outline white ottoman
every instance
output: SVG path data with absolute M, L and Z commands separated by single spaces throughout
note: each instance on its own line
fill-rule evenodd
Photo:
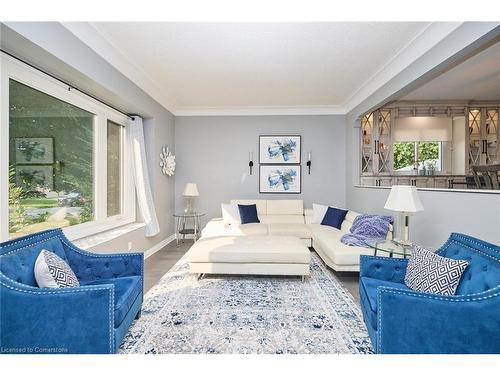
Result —
M 219 236 L 221 237 L 202 238 L 193 245 L 186 255 L 190 266 L 190 273 L 201 274 L 243 274 L 266 275 L 286 275 L 305 276 L 310 274 L 309 264 L 311 257 L 310 251 L 299 238 L 286 236 Z

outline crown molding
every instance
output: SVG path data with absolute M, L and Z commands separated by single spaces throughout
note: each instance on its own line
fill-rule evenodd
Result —
M 250 116 L 273 115 L 342 115 L 346 113 L 345 108 L 338 106 L 298 106 L 276 107 L 268 107 L 264 106 L 262 107 L 181 107 L 176 110 L 174 114 L 178 117 L 197 116 Z
M 344 105 L 347 113 L 356 107 L 381 87 L 387 83 L 402 71 L 436 45 L 446 37 L 462 25 L 465 22 L 432 22 L 404 46 L 382 67 L 354 92 Z
M 156 84 L 155 80 L 151 77 L 142 69 L 135 64 L 118 48 L 89 22 L 61 22 L 61 25 L 68 30 L 115 68 L 123 74 L 165 108 L 175 115 L 175 107 L 173 99 L 168 97 L 160 86 Z
M 236 116 L 269 115 L 340 115 L 348 113 L 415 61 L 455 30 L 461 26 L 464 22 L 433 22 L 398 51 L 390 60 L 355 91 L 342 105 L 269 107 L 178 107 L 174 98 L 168 97 L 163 89 L 156 84 L 155 80 L 134 63 L 107 38 L 101 33 L 89 22 L 62 22 L 61 24 L 127 77 L 175 116 Z

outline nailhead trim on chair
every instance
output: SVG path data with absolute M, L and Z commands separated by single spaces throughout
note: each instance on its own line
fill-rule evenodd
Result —
M 97 287 L 89 287 L 61 288 L 53 290 L 47 291 L 34 291 L 23 289 L 17 288 L 4 283 L 5 282 L 0 281 L 0 285 L 2 285 L 9 289 L 22 293 L 41 295 L 72 294 L 81 293 L 85 293 L 89 291 L 99 291 L 103 290 L 109 292 L 109 302 L 108 304 L 109 322 L 108 332 L 109 336 L 109 353 L 114 353 L 113 347 L 114 333 L 113 335 L 114 325 L 114 316 L 113 312 L 114 300 L 114 285 L 110 284 L 111 288 Z
M 437 296 L 433 294 L 408 291 L 401 289 L 386 287 L 379 287 L 377 290 L 377 302 L 378 316 L 376 352 L 382 353 L 382 327 L 383 306 L 381 302 L 382 293 L 404 295 L 418 298 L 453 302 L 462 303 L 486 300 L 496 297 L 500 295 L 500 284 L 496 287 L 486 291 L 467 295 L 441 296 Z M 467 242 L 472 243 L 478 246 L 492 251 L 495 253 L 500 253 L 496 248 L 457 233 L 452 233 L 453 238 L 450 237 L 442 247 L 436 251 L 436 255 L 442 253 L 453 244 L 459 245 L 496 261 L 500 263 L 500 259 L 497 258 L 481 250 L 471 247 L 466 243 L 458 242 L 456 238 L 462 239 Z M 367 258 L 376 259 L 382 262 L 389 262 L 400 261 L 407 262 L 407 259 L 395 258 L 383 258 L 375 256 L 363 255 L 362 257 Z
M 445 245 L 436 252 L 436 254 L 440 254 L 444 252 L 447 248 L 453 244 L 456 244 L 466 248 L 474 252 L 480 253 L 482 255 L 496 261 L 496 262 L 500 262 L 500 259 L 497 258 L 492 256 L 491 255 L 480 250 L 469 246 L 461 242 L 460 242 L 453 240 L 449 240 Z M 487 248 L 492 251 L 496 252 L 498 251 L 493 248 L 492 248 L 485 246 Z
M 500 250 L 497 250 L 493 247 L 491 247 L 482 242 L 479 242 L 471 238 L 466 237 L 458 233 L 453 233 L 454 237 L 457 237 L 473 243 L 478 245 L 479 246 L 484 247 L 495 252 L 500 254 Z
M 499 286 L 484 292 L 472 294 L 465 296 L 454 296 L 438 297 L 435 295 L 417 292 L 409 292 L 394 288 L 386 287 L 379 287 L 377 290 L 378 325 L 377 326 L 377 346 L 376 350 L 379 354 L 382 349 L 381 344 L 382 346 L 382 307 L 381 298 L 383 293 L 403 295 L 425 299 L 439 300 L 443 301 L 460 303 L 486 300 L 500 295 L 500 284 Z M 468 298 L 471 296 L 477 296 L 480 295 L 485 295 L 481 297 Z
M 107 284 L 112 288 L 96 287 L 89 288 L 84 286 L 75 288 L 68 290 L 64 290 L 60 289 L 48 291 L 35 291 L 26 289 L 30 287 L 11 279 L 2 273 L 0 273 L 1 277 L 3 277 L 14 284 L 22 286 L 24 289 L 9 285 L 1 281 L 0 284 L 12 290 L 24 293 L 40 295 L 53 294 L 68 294 L 83 293 L 90 291 L 109 290 L 110 297 L 108 310 L 109 316 L 109 326 L 108 330 L 109 338 L 109 353 L 114 353 L 114 315 L 113 311 L 114 303 L 114 284 Z M 30 242 L 28 245 L 17 248 L 0 255 L 1 256 L 17 252 L 17 251 L 43 243 L 55 238 L 59 238 L 61 242 L 74 251 L 82 255 L 94 258 L 118 258 L 138 256 L 142 256 L 144 254 L 139 252 L 114 254 L 95 254 L 75 247 L 65 236 L 60 229 L 54 229 L 53 231 L 48 231 L 42 234 L 30 237 L 29 239 L 21 239 L 12 241 L 10 245 L 26 242 Z M 40 237 L 44 237 L 52 232 L 53 235 L 32 243 L 32 240 Z M 140 275 L 144 276 L 144 261 L 142 261 L 140 267 Z M 141 289 L 145 288 L 141 279 Z
M 390 261 L 388 262 L 395 261 L 404 262 L 408 262 L 408 259 L 400 258 L 395 258 L 385 257 L 366 255 L 361 255 L 361 257 L 373 259 L 376 259 L 382 261 Z
M 144 254 L 139 252 L 125 253 L 115 254 L 117 255 L 109 254 L 95 254 L 76 247 L 72 244 L 69 241 L 60 230 L 54 230 L 54 235 L 43 240 L 35 242 L 25 246 L 17 248 L 0 255 L 1 256 L 16 252 L 23 249 L 39 244 L 46 242 L 54 238 L 58 238 L 65 244 L 77 252 L 83 255 L 86 255 L 97 258 L 110 258 L 126 256 L 132 256 Z M 19 242 L 20 243 L 28 241 L 27 238 L 23 240 L 13 241 L 12 244 Z M 31 237 L 33 239 L 44 235 L 39 235 Z M 43 234 L 45 235 L 51 232 L 46 232 Z
M 111 354 L 115 352 L 114 347 L 114 308 L 115 304 L 114 297 L 114 286 L 115 285 L 111 284 L 112 287 L 110 293 L 111 302 L 109 308 L 109 323 L 110 321 L 109 328 L 109 353 Z
M 138 256 L 143 255 L 143 253 L 137 252 L 115 254 L 97 254 L 86 251 L 75 246 L 70 242 L 60 229 L 54 229 L 54 230 L 45 232 L 44 234 L 37 235 L 30 238 L 31 239 L 44 236 L 51 232 L 55 235 L 19 248 L 17 248 L 0 255 L 1 256 L 16 252 L 26 248 L 46 242 L 54 238 L 58 238 L 67 246 L 79 254 L 95 258 L 120 258 L 125 257 Z M 13 244 L 29 241 L 29 239 L 21 239 L 10 242 Z M 144 274 L 144 261 L 141 261 L 141 271 L 140 275 L 143 276 Z M 6 275 L 2 274 L 4 277 L 13 282 L 20 285 L 25 285 L 9 278 Z M 143 291 L 144 289 L 143 280 L 141 280 L 141 287 Z

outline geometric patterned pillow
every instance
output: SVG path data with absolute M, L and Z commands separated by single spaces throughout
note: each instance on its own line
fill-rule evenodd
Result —
M 418 246 L 414 245 L 408 262 L 407 269 L 404 281 L 409 288 L 417 291 L 445 295 L 454 295 L 464 271 L 469 264 L 469 262 L 462 260 L 457 260 L 443 257 Z
M 42 288 L 56 288 L 77 287 L 80 285 L 76 276 L 67 263 L 57 255 L 54 253 L 43 249 L 38 256 L 35 263 L 34 273 L 38 286 Z

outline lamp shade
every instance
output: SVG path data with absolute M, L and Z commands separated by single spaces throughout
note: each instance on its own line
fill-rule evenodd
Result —
M 184 190 L 183 195 L 189 197 L 189 196 L 194 197 L 195 197 L 199 196 L 199 192 L 196 183 L 187 183 Z
M 412 186 L 404 186 L 396 185 L 392 187 L 389 196 L 385 204 L 384 208 L 388 210 L 402 212 L 410 213 L 422 211 L 424 210 L 421 201 L 420 201 L 416 187 Z

